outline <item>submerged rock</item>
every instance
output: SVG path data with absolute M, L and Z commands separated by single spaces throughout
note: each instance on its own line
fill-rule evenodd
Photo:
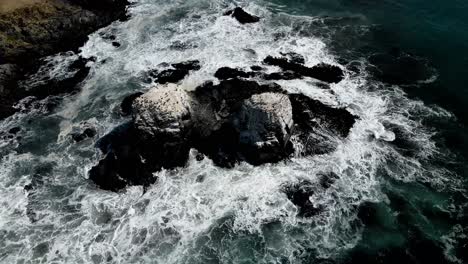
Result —
M 150 74 L 151 77 L 155 78 L 155 82 L 161 84 L 176 83 L 184 79 L 188 74 L 189 76 L 190 71 L 195 71 L 201 69 L 199 61 L 189 61 L 181 63 L 172 64 L 173 69 L 167 69 L 160 72 L 156 71 L 152 71 Z
M 235 78 L 247 78 L 255 76 L 256 73 L 252 72 L 246 72 L 239 69 L 236 69 L 228 67 L 222 67 L 217 70 L 214 76 L 219 79 L 222 80 L 230 79 Z
M 285 58 L 279 58 L 268 56 L 264 59 L 264 63 L 269 64 L 267 65 L 277 66 L 286 71 L 292 72 L 301 76 L 315 78 L 315 79 L 329 83 L 337 83 L 344 79 L 344 74 L 340 67 L 323 63 L 318 64 L 312 67 L 308 67 L 298 62 L 302 62 L 304 60 L 292 57 L 291 59 Z
M 88 138 L 91 138 L 95 136 L 96 135 L 96 131 L 94 128 L 90 127 L 87 128 L 82 131 L 84 132 L 77 133 L 73 133 L 72 135 L 72 139 L 76 142 L 80 142 Z
M 315 187 L 313 184 L 307 181 L 301 181 L 301 182 L 291 185 L 285 187 L 284 191 L 290 201 L 297 207 L 298 211 L 298 216 L 303 217 L 311 217 L 316 215 L 323 211 L 323 208 L 319 206 L 315 206 L 312 202 L 310 198 L 314 193 Z
M 246 12 L 241 8 L 240 7 L 236 7 L 235 9 L 229 11 L 224 14 L 226 16 L 230 16 L 234 18 L 242 24 L 250 23 L 254 23 L 259 22 L 260 18 L 256 16 L 250 14 Z

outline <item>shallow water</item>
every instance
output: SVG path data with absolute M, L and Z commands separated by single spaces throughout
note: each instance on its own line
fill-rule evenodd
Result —
M 406 5 L 386 1 L 379 4 L 362 1 L 345 2 L 331 1 L 236 1 L 248 11 L 262 17 L 260 24 L 242 25 L 220 14 L 234 5 L 234 1 L 208 0 L 166 1 L 141 0 L 132 2 L 129 21 L 115 23 L 93 34 L 80 52 L 83 57 L 97 57 L 96 62 L 89 62 L 91 70 L 79 93 L 61 98 L 59 106 L 49 113 L 45 106 L 52 98 L 30 105 L 26 99 L 23 103 L 25 110 L 0 123 L 1 131 L 20 126 L 19 138 L 1 140 L 0 199 L 0 261 L 4 263 L 368 263 L 422 263 L 463 262 L 463 235 L 466 230 L 466 169 L 462 145 L 452 142 L 448 138 L 462 139 L 466 136 L 457 120 L 464 111 L 448 102 L 435 105 L 436 87 L 448 87 L 450 77 L 432 52 L 422 49 L 401 34 L 386 42 L 395 20 L 404 25 L 390 7 L 405 9 Z M 180 86 L 190 90 L 208 80 L 214 80 L 213 74 L 221 66 L 245 68 L 260 64 L 264 57 L 290 51 L 303 54 L 309 66 L 324 61 L 347 69 L 345 80 L 325 90 L 309 79 L 277 82 L 289 91 L 300 92 L 330 105 L 345 107 L 359 118 L 347 139 L 339 140 L 339 148 L 331 154 L 308 157 L 297 157 L 279 164 L 254 167 L 243 163 L 230 170 L 215 167 L 210 160 L 197 161 L 193 156 L 186 168 L 156 173 L 157 182 L 146 191 L 136 185 L 116 194 L 100 190 L 88 180 L 87 172 L 102 156 L 94 146 L 96 139 L 89 139 L 77 144 L 72 142 L 70 133 L 86 124 L 96 127 L 100 137 L 128 120 L 119 115 L 118 110 L 121 100 L 130 93 L 147 90 L 154 85 L 146 79 L 148 70 L 165 68 L 164 64 L 199 59 L 203 68 L 184 79 Z M 387 69 L 399 68 L 375 59 L 392 52 L 396 44 L 399 52 L 417 60 L 424 73 L 414 73 L 405 84 L 391 83 L 400 75 L 392 75 L 381 80 L 374 76 L 375 64 Z M 317 188 L 310 200 L 323 212 L 311 218 L 302 218 L 282 190 L 286 184 L 310 181 Z M 63 54 L 50 58 L 57 66 L 45 74 L 57 78 L 69 74 L 63 70 L 76 55 Z M 322 175 L 333 172 L 340 177 L 329 189 L 320 185 Z M 114 35 L 121 46 L 116 48 L 106 36 Z M 454 94 L 464 87 L 446 89 L 449 98 Z M 458 56 L 453 65 L 463 64 L 463 56 Z M 382 13 L 387 7 L 389 16 L 382 22 Z

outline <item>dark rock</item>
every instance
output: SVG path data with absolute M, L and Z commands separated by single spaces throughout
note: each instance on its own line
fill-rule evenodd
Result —
M 314 192 L 314 185 L 307 181 L 302 181 L 296 184 L 285 186 L 284 191 L 288 198 L 298 209 L 298 216 L 307 218 L 312 217 L 318 214 L 323 211 L 323 208 L 319 206 L 314 206 L 310 199 Z
M 250 23 L 254 23 L 259 22 L 260 18 L 256 16 L 251 15 L 246 12 L 241 8 L 240 7 L 236 7 L 234 10 L 230 10 L 223 15 L 227 16 L 231 16 L 237 20 L 242 24 Z
M 0 42 L 5 44 L 0 46 L 0 63 L 10 62 L 21 63 L 29 63 L 41 57 L 51 55 L 59 52 L 71 50 L 76 50 L 84 44 L 90 34 L 96 30 L 107 25 L 113 21 L 122 18 L 126 16 L 126 5 L 129 3 L 125 0 L 105 1 L 70 0 L 66 1 L 40 1 L 31 5 L 8 12 L 0 14 Z M 11 25 L 22 25 L 17 27 L 11 27 Z M 111 4 L 101 4 L 107 2 Z
M 195 157 L 197 161 L 202 161 L 206 158 L 205 157 L 202 153 L 197 153 L 196 157 Z
M 332 151 L 336 148 L 336 142 L 334 138 L 339 137 L 346 138 L 355 122 L 356 117 L 344 109 L 330 107 L 318 101 L 301 94 L 291 94 L 290 98 L 293 108 L 293 116 L 295 127 L 294 134 L 303 145 L 303 155 L 322 154 Z
M 90 179 L 101 188 L 105 190 L 117 191 L 129 185 L 142 185 L 146 186 L 154 182 L 150 168 L 143 162 L 138 149 L 138 137 L 132 123 L 126 123 L 116 128 L 97 142 L 97 146 L 106 156 L 95 166 L 90 170 L 89 175 Z
M 316 79 L 322 81 L 330 83 L 338 83 L 344 78 L 344 74 L 342 70 L 337 66 L 321 63 L 310 68 L 296 62 L 287 58 L 276 58 L 271 56 L 267 56 L 263 62 L 269 65 L 281 67 L 285 71 L 289 71 L 293 72 L 302 76 L 311 77 Z
M 150 73 L 151 78 L 152 77 L 157 79 L 154 81 L 160 84 L 176 83 L 182 80 L 193 70 L 199 70 L 201 67 L 198 61 L 189 61 L 170 65 L 175 69 L 168 69 L 161 72 L 154 70 Z
M 175 69 L 169 69 L 163 71 L 156 76 L 156 82 L 161 84 L 172 83 L 176 83 L 184 79 L 189 73 L 189 71 L 184 69 L 183 70 Z
M 250 67 L 252 71 L 263 71 L 264 69 L 264 68 L 260 66 L 255 65 Z
M 87 127 L 83 132 L 79 133 L 73 133 L 72 135 L 72 139 L 76 142 L 80 142 L 88 138 L 91 138 L 95 136 L 96 134 L 96 130 L 93 128 Z
M 252 77 L 256 74 L 251 72 L 246 72 L 239 69 L 237 69 L 226 67 L 222 67 L 217 70 L 215 74 L 215 77 L 221 80 L 223 80 L 235 78 L 247 78 Z
M 73 89 L 71 83 L 79 83 L 78 79 L 83 79 L 86 71 L 78 71 L 72 79 L 55 81 L 51 81 L 36 90 L 30 91 L 18 85 L 19 81 L 30 79 L 30 75 L 40 67 L 36 65 L 44 63 L 39 58 L 65 51 L 77 51 L 87 40 L 89 34 L 115 20 L 126 17 L 127 0 L 109 0 L 101 1 L 79 0 L 65 0 L 63 1 L 38 1 L 30 5 L 0 14 L 0 64 L 9 63 L 15 63 L 15 74 L 9 74 L 10 78 L 6 82 L 2 77 L 2 67 L 0 67 L 0 118 L 6 118 L 17 111 L 12 106 L 21 99 L 31 95 L 41 99 L 49 95 L 56 95 L 60 93 L 66 93 Z
M 288 157 L 295 151 L 289 137 L 295 135 L 306 148 L 304 155 L 316 154 L 316 148 L 324 152 L 323 145 L 338 137 L 346 137 L 356 118 L 345 110 L 329 107 L 303 95 L 289 94 L 276 84 L 261 85 L 257 82 L 235 78 L 231 78 L 216 85 L 211 82 L 206 83 L 189 92 L 172 85 L 156 87 L 144 94 L 128 99 L 126 108 L 133 104 L 133 121 L 124 129 L 120 129 L 99 140 L 98 146 L 106 156 L 90 173 L 97 184 L 111 190 L 119 189 L 129 184 L 151 184 L 154 180 L 152 173 L 163 168 L 169 169 L 186 165 L 191 147 L 199 151 L 196 160 L 201 160 L 205 154 L 218 166 L 230 168 L 243 161 L 256 165 L 278 162 Z M 301 201 L 301 190 L 290 198 L 301 207 L 301 216 L 310 216 L 322 210 L 309 204 L 305 201 Z M 311 134 L 320 134 L 322 128 L 333 134 L 328 138 L 318 138 L 314 141 L 309 140 Z M 321 183 L 324 188 L 332 184 L 335 176 L 326 174 L 328 178 Z
M 325 189 L 327 189 L 331 187 L 339 178 L 339 177 L 336 173 L 332 172 L 327 172 L 329 173 L 322 173 L 318 176 L 320 176 L 320 185 Z
M 132 106 L 134 101 L 143 94 L 142 92 L 138 92 L 129 95 L 125 97 L 121 104 L 121 111 L 124 116 L 130 115 L 132 113 L 133 109 L 133 107 Z
M 112 42 L 112 44 L 113 46 L 118 48 L 119 47 L 122 45 L 118 42 L 114 42 L 116 41 Z
M 290 52 L 286 53 L 280 53 L 281 55 L 287 57 L 290 62 L 298 64 L 305 64 L 305 58 L 300 54 L 293 52 Z
M 9 132 L 10 134 L 14 134 L 15 136 L 20 130 L 21 132 L 21 128 L 19 127 L 14 127 L 10 129 Z
M 88 76 L 89 72 L 89 68 L 87 64 L 90 60 L 80 56 L 68 66 L 68 72 L 76 72 L 73 74 L 65 78 L 51 79 L 48 74 L 43 75 L 43 72 L 48 72 L 44 65 L 40 67 L 37 71 L 33 71 L 26 74 L 25 79 L 26 80 L 37 78 L 41 78 L 41 82 L 37 85 L 33 84 L 33 85 L 28 84 L 28 89 L 27 96 L 34 96 L 38 99 L 42 99 L 52 95 L 58 95 L 75 92 L 78 90 L 78 84 L 82 81 Z
M 189 61 L 173 64 L 172 65 L 175 69 L 182 70 L 186 70 L 190 71 L 192 70 L 194 71 L 199 70 L 201 69 L 200 62 L 197 60 L 192 60 L 194 61 Z
M 282 72 L 276 72 L 262 75 L 265 80 L 286 80 L 301 79 L 302 77 L 301 75 L 295 72 L 291 71 L 286 71 Z

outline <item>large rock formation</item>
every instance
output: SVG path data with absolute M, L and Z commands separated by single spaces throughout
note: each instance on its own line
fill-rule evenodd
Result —
M 130 110 L 133 114 L 133 119 L 126 129 L 118 128 L 119 133 L 115 132 L 101 140 L 100 147 L 105 155 L 104 159 L 90 171 L 90 176 L 102 189 L 117 190 L 128 184 L 141 184 L 146 185 L 155 181 L 151 173 L 163 168 L 172 168 L 184 165 L 187 161 L 190 149 L 194 148 L 211 159 L 218 166 L 229 168 L 242 161 L 257 165 L 277 162 L 287 158 L 294 153 L 291 137 L 302 146 L 300 154 L 305 155 L 319 154 L 333 151 L 337 138 L 345 138 L 354 123 L 355 117 L 345 110 L 332 108 L 301 94 L 289 94 L 276 84 L 260 84 L 254 81 L 231 78 L 216 84 L 208 82 L 192 91 L 185 91 L 175 85 L 157 86 L 145 94 L 131 97 L 126 101 L 134 101 Z

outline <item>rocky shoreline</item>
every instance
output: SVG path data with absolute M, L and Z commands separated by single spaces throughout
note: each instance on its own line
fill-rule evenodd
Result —
M 106 0 L 102 1 L 80 0 L 45 0 L 28 4 L 18 8 L 0 13 L 0 118 L 7 117 L 18 111 L 12 106 L 24 97 L 33 96 L 39 99 L 52 95 L 71 92 L 77 84 L 87 76 L 86 60 L 76 57 L 76 61 L 69 67 L 77 72 L 68 79 L 58 83 L 54 81 L 44 84 L 47 89 L 40 88 L 29 90 L 25 89 L 20 83 L 31 78 L 42 67 L 47 67 L 47 61 L 42 58 L 61 52 L 75 51 L 87 41 L 88 35 L 118 19 L 126 19 L 126 8 L 128 4 L 127 0 Z

